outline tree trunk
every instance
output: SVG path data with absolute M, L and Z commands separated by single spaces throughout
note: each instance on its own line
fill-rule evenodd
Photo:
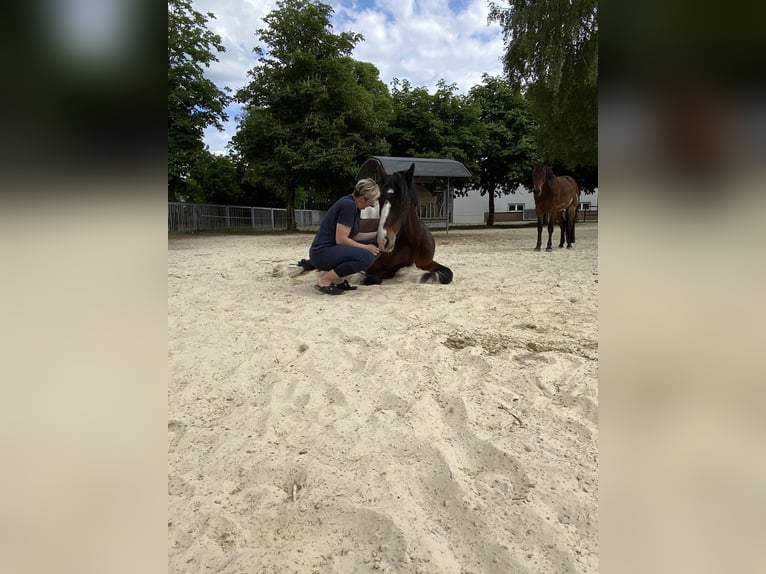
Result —
M 177 202 L 178 200 L 176 191 L 179 186 L 179 180 L 174 177 L 168 180 L 168 202 Z
M 289 178 L 286 183 L 286 207 L 287 231 L 296 231 L 297 227 L 295 217 L 295 207 L 296 195 L 295 182 Z
M 494 196 L 494 192 L 490 191 L 488 194 L 489 198 L 489 206 L 487 219 L 486 226 L 494 226 L 494 217 L 495 207 Z

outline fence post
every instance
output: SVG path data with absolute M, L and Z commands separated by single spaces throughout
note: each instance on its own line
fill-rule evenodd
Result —
M 226 208 L 226 228 L 229 229 L 231 228 L 230 221 L 230 206 L 227 205 Z
M 251 223 L 252 227 L 255 231 L 256 228 L 255 217 L 255 208 L 253 207 L 251 207 Z
M 271 208 L 270 210 L 271 226 L 272 230 L 276 229 L 275 228 L 274 209 L 275 208 Z
M 192 223 L 193 231 L 198 231 L 198 214 L 197 205 L 193 203 L 192 208 Z

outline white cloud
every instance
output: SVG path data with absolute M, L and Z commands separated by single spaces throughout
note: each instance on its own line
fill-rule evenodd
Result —
M 334 8 L 333 32 L 353 31 L 362 34 L 365 40 L 357 45 L 353 54 L 354 58 L 374 64 L 380 72 L 381 80 L 390 87 L 394 78 L 406 79 L 415 87 L 425 87 L 432 92 L 440 78 L 448 84 L 456 84 L 459 92 L 466 93 L 473 86 L 481 83 L 482 74 L 498 75 L 502 73 L 503 42 L 500 28 L 497 24 L 487 25 L 488 0 L 324 0 Z M 238 89 L 248 82 L 247 72 L 258 62 L 252 50 L 257 41 L 256 30 L 265 27 L 262 18 L 276 7 L 276 0 L 193 0 L 196 11 L 215 13 L 216 19 L 207 23 L 210 29 L 220 35 L 227 51 L 218 55 L 220 62 L 212 64 L 206 75 L 218 85 Z M 235 128 L 236 107 L 223 134 L 214 129 L 206 131 L 206 142 L 213 152 L 222 153 Z
M 202 13 L 212 12 L 216 17 L 208 21 L 207 27 L 220 36 L 226 52 L 216 54 L 220 62 L 211 64 L 206 75 L 220 87 L 229 87 L 235 90 L 247 84 L 247 71 L 251 69 L 257 61 L 257 56 L 252 52 L 257 42 L 256 30 L 265 27 L 263 17 L 276 8 L 276 0 L 229 0 L 225 2 L 218 0 L 193 0 L 194 9 Z

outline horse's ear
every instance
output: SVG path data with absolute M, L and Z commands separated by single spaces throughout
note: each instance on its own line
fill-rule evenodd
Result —
M 406 181 L 410 182 L 413 178 L 415 168 L 415 164 L 413 162 L 408 170 L 407 169 L 406 176 Z
M 386 175 L 382 165 L 379 163 L 377 164 L 376 175 L 377 183 L 381 183 L 385 181 L 385 177 Z

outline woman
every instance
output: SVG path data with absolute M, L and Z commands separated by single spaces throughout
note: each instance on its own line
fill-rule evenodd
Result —
M 323 220 L 310 248 L 310 260 L 316 269 L 324 271 L 319 277 L 315 289 L 325 294 L 338 295 L 348 290 L 358 289 L 352 286 L 343 278 L 364 270 L 371 266 L 380 250 L 374 243 L 377 235 L 376 231 L 369 232 L 359 232 L 361 209 L 373 206 L 380 195 L 380 189 L 373 179 L 368 178 L 358 181 L 352 193 L 341 198 L 332 206 Z

